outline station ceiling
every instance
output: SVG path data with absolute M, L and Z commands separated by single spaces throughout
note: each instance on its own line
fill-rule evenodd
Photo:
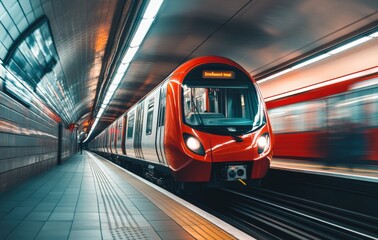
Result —
M 178 66 L 190 58 L 206 55 L 220 55 L 236 61 L 254 76 L 258 78 L 273 72 L 278 68 L 347 37 L 377 25 L 378 17 L 378 1 L 374 0 L 280 0 L 164 0 L 157 16 L 144 41 L 140 47 L 112 100 L 93 134 L 95 136 L 164 79 Z M 98 109 L 109 81 L 109 77 L 115 69 L 135 27 L 139 16 L 148 1 L 128 0 L 0 0 L 0 39 L 1 43 L 0 60 L 4 59 L 13 42 L 37 19 L 44 16 L 48 19 L 61 67 L 57 76 L 64 76 L 65 82 L 63 89 L 65 95 L 71 97 L 74 107 L 70 121 L 79 124 L 79 131 L 88 125 Z

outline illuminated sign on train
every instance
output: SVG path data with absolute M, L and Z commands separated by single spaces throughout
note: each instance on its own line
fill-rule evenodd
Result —
M 205 78 L 209 78 L 226 79 L 234 79 L 235 75 L 234 71 L 214 71 L 204 70 L 202 73 L 202 77 Z

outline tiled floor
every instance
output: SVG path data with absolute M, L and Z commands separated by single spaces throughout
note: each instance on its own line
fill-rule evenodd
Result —
M 62 165 L 57 166 L 47 172 L 35 177 L 7 192 L 0 194 L 0 239 L 51 239 L 55 240 L 64 239 L 204 239 L 234 238 L 205 220 L 193 219 L 195 214 L 189 213 L 187 209 L 180 209 L 172 203 L 167 203 L 165 197 L 159 196 L 156 190 L 143 186 L 130 176 L 123 176 L 125 173 L 103 160 L 91 156 L 85 153 L 76 155 Z M 215 233 L 213 237 L 211 230 Z

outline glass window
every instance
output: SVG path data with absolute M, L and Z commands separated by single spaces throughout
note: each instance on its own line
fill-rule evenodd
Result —
M 151 105 L 150 103 L 148 110 L 147 115 L 146 132 L 146 135 L 150 135 L 152 134 L 153 118 L 153 101 Z
M 184 119 L 186 123 L 192 126 L 207 127 L 215 126 L 230 127 L 247 126 L 250 130 L 258 127 L 265 123 L 265 118 L 259 98 L 254 88 L 245 84 L 238 85 L 225 85 L 197 87 L 190 87 L 186 85 L 183 85 L 183 101 Z
M 118 122 L 118 127 L 117 134 L 118 142 L 122 141 L 121 140 L 122 134 L 122 117 Z
M 127 133 L 127 138 L 129 139 L 133 137 L 134 121 L 134 114 L 132 114 L 129 118 L 128 122 Z
M 158 125 L 159 127 L 164 126 L 165 122 L 165 114 L 166 98 L 167 84 L 164 84 L 161 89 L 160 96 L 160 112 L 158 116 L 159 120 L 158 121 Z
M 110 133 L 110 143 L 112 144 L 114 141 L 114 130 L 115 130 L 113 126 L 112 125 L 109 129 Z
M 273 129 L 274 133 L 290 132 L 294 132 L 315 131 L 325 127 L 325 122 L 325 104 L 324 100 L 317 100 L 319 101 L 314 101 L 299 103 L 277 108 L 269 110 L 269 114 Z
M 378 92 L 378 85 L 365 89 L 357 90 L 345 94 L 343 100 L 339 101 L 336 106 L 339 112 L 345 114 L 340 114 L 339 119 L 344 119 L 347 123 L 354 124 L 367 127 L 368 126 L 377 126 L 377 114 Z

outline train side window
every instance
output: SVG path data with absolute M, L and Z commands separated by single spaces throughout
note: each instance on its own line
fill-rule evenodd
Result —
M 362 125 L 360 126 L 370 127 L 377 126 L 377 121 L 378 115 L 377 111 L 378 103 L 378 87 L 374 87 L 376 88 L 371 88 L 356 92 L 351 99 L 350 108 L 352 110 L 353 122 Z
M 148 106 L 147 118 L 146 125 L 146 135 L 151 135 L 152 133 L 153 117 L 154 104 L 153 100 L 155 99 L 152 99 L 152 102 L 151 100 Z
M 160 97 L 160 112 L 158 118 L 158 127 L 164 126 L 165 122 L 166 106 L 166 98 L 167 84 L 163 85 L 161 90 Z
M 371 116 L 371 126 L 373 126 L 377 127 L 378 125 L 378 88 L 377 86 L 374 90 L 373 96 L 374 96 L 372 100 L 368 105 L 368 109 L 369 113 Z
M 127 134 L 127 138 L 130 139 L 133 137 L 134 121 L 134 114 L 130 115 L 130 117 L 128 121 Z
M 111 145 L 114 140 L 114 133 L 113 128 L 111 125 L 109 128 L 110 137 L 109 142 Z
M 275 133 L 279 133 L 284 132 L 284 128 L 283 124 L 282 117 L 284 114 L 285 113 L 283 109 L 282 111 L 282 108 L 276 108 L 268 111 L 268 114 L 271 121 L 273 130 Z
M 325 104 L 324 101 L 311 101 L 306 103 L 305 112 L 304 111 L 305 117 L 304 126 L 303 131 L 314 131 L 322 129 L 324 126 L 323 121 L 324 123 L 325 117 L 324 112 L 325 108 Z
M 117 134 L 118 139 L 119 143 L 121 141 L 122 133 L 122 118 L 119 120 Z
M 364 111 L 363 106 L 365 102 L 367 94 L 367 91 L 362 91 L 360 92 L 351 93 L 350 95 L 351 96 L 350 99 L 355 102 L 349 103 L 350 115 L 350 121 L 357 124 L 362 123 L 364 122 L 366 117 Z M 349 97 L 349 96 L 347 97 L 348 99 Z

